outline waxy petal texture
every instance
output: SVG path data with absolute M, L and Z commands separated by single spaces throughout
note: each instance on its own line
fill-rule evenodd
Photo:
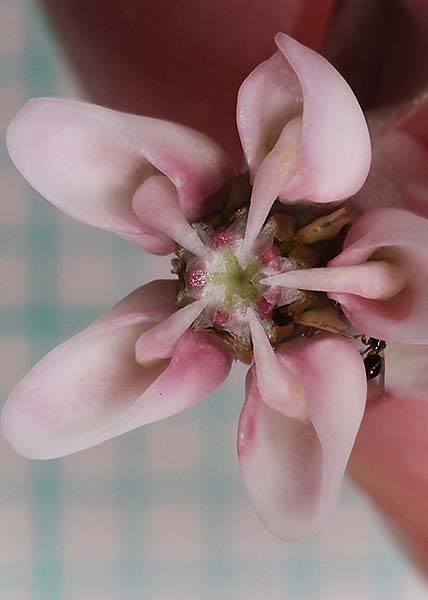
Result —
M 237 106 L 237 123 L 246 160 L 252 179 L 267 155 L 276 143 L 285 125 L 294 118 L 301 115 L 303 102 L 301 86 L 296 74 L 284 57 L 278 50 L 272 57 L 258 65 L 243 82 L 238 93 Z
M 288 540 L 299 539 L 314 534 L 319 530 L 334 507 L 347 462 L 363 415 L 367 387 L 363 364 L 359 353 L 345 340 L 328 336 L 323 336 L 316 339 L 292 342 L 281 348 L 278 354 L 285 366 L 301 378 L 304 390 L 309 420 L 305 422 L 287 417 L 280 409 L 274 410 L 263 403 L 257 388 L 257 379 L 253 369 L 248 373 L 246 401 L 241 414 L 238 436 L 238 450 L 242 472 L 247 489 L 260 516 L 269 529 L 277 536 Z M 284 407 L 290 401 L 284 396 Z
M 135 356 L 135 344 L 139 336 L 155 322 L 167 318 L 175 309 L 176 281 L 153 282 L 135 291 L 88 328 L 54 350 L 39 362 L 10 395 L 3 410 L 2 425 L 5 436 L 18 452 L 30 458 L 54 458 L 86 448 L 147 423 L 170 416 L 195 404 L 221 384 L 228 373 L 231 365 L 231 358 L 224 345 L 214 338 L 203 334 L 188 332 L 178 340 L 170 360 L 159 361 L 143 366 L 137 363 Z
M 86 223 L 113 231 L 145 248 L 145 236 L 149 236 L 147 243 L 149 249 L 157 253 L 170 252 L 171 245 L 165 235 L 158 235 L 155 230 L 144 225 L 132 209 L 132 198 L 137 187 L 150 176 L 159 173 L 167 176 L 175 185 L 182 210 L 186 217 L 195 219 L 214 207 L 209 197 L 221 188 L 232 174 L 224 154 L 216 144 L 201 134 L 180 125 L 160 120 L 121 113 L 105 108 L 76 101 L 46 98 L 29 101 L 12 122 L 8 131 L 8 149 L 14 163 L 35 189 L 64 212 Z M 158 248 L 154 242 L 158 238 Z
M 205 256 L 206 252 L 205 248 L 197 233 L 188 222 L 181 209 L 176 189 L 169 179 L 161 175 L 156 175 L 148 178 L 137 190 L 132 201 L 133 208 L 142 221 L 154 230 L 164 234 L 168 239 L 173 240 L 193 253 L 198 256 Z
M 249 228 L 259 230 L 262 224 L 262 216 L 257 216 L 257 226 L 252 223 L 258 203 L 272 204 L 277 196 L 286 203 L 305 199 L 314 202 L 331 202 L 349 198 L 361 188 L 368 174 L 371 158 L 370 139 L 364 115 L 349 85 L 326 59 L 284 34 L 276 34 L 278 53 L 257 67 L 242 84 L 238 97 L 237 118 L 241 140 L 256 190 L 265 187 L 257 180 L 261 178 L 275 181 L 275 186 L 267 200 L 265 194 L 254 194 L 249 217 Z M 282 138 L 283 129 L 301 115 L 301 136 L 288 136 L 285 144 Z M 263 168 L 264 161 L 269 161 L 269 168 Z M 266 205 L 263 213 L 269 212 Z
M 307 199 L 316 202 L 328 202 L 346 199 L 356 193 L 363 184 L 369 172 L 371 157 L 370 139 L 366 122 L 362 111 L 349 85 L 327 60 L 320 55 L 283 34 L 277 34 L 276 41 L 279 49 L 296 73 L 301 85 L 303 100 L 303 115 L 301 149 L 299 169 L 295 178 L 280 195 L 283 200 Z
M 333 293 L 339 292 L 361 296 L 365 298 L 382 300 L 390 298 L 401 291 L 405 282 L 405 275 L 402 269 L 385 261 L 369 261 L 364 263 L 348 266 L 334 266 L 317 268 L 292 270 L 263 280 L 270 285 L 304 290 L 319 291 Z
M 204 308 L 204 301 L 200 300 L 191 303 L 176 311 L 166 319 L 157 324 L 149 330 L 142 333 L 136 343 L 136 358 L 138 362 L 142 364 L 156 360 L 168 358 L 173 354 L 175 346 L 180 338 L 190 327 Z
M 351 228 L 345 241 L 343 252 L 330 262 L 329 266 L 345 266 L 361 264 L 375 254 L 375 260 L 382 259 L 398 265 L 404 275 L 406 282 L 402 290 L 387 300 L 372 300 L 348 293 L 330 293 L 330 297 L 339 302 L 346 316 L 357 330 L 373 337 L 391 342 L 423 344 L 428 342 L 428 220 L 406 211 L 393 208 L 383 208 L 366 212 Z
M 255 370 L 257 377 L 257 388 L 263 403 L 271 408 L 282 412 L 285 416 L 305 421 L 307 417 L 307 409 L 301 379 L 292 371 L 286 367 L 281 359 L 272 347 L 263 326 L 252 309 L 248 309 L 248 317 L 253 347 Z

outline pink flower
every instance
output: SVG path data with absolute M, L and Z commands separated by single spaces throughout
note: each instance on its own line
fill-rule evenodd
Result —
M 376 343 L 425 344 L 428 340 L 426 263 L 427 221 L 417 214 L 420 190 L 397 189 L 392 202 L 367 201 L 383 194 L 382 150 L 392 142 L 398 169 L 416 169 L 418 165 L 399 162 L 391 136 L 407 135 L 410 119 L 402 119 L 401 130 L 375 130 L 374 169 L 361 192 L 371 164 L 370 140 L 364 116 L 348 84 L 324 58 L 283 34 L 276 35 L 277 53 L 254 69 L 241 86 L 238 96 L 237 123 L 251 183 L 235 176 L 223 151 L 206 136 L 174 123 L 130 115 L 75 101 L 48 99 L 33 100 L 24 107 L 8 129 L 8 145 L 12 159 L 31 184 L 50 201 L 75 218 L 112 231 L 153 254 L 177 253 L 173 264 L 179 280 L 155 281 L 134 291 L 91 326 L 47 355 L 13 391 L 3 410 L 3 431 L 16 450 L 31 458 L 50 458 L 74 452 L 193 406 L 224 381 L 234 357 L 252 361 L 238 432 L 239 458 L 246 487 L 261 518 L 275 534 L 286 539 L 298 539 L 318 532 L 334 507 L 343 476 L 364 412 L 369 371 L 369 394 L 375 397 L 381 360 Z M 336 206 L 352 196 L 347 209 Z
M 123 0 L 103 0 L 103 9 L 96 3 L 89 3 L 85 0 L 42 0 L 86 91 L 95 102 L 122 111 L 166 118 L 202 131 L 221 143 L 235 163 L 240 165 L 241 151 L 235 125 L 234 109 L 237 91 L 244 77 L 264 58 L 271 54 L 273 36 L 278 30 L 284 31 L 316 50 L 323 42 L 335 8 L 336 0 L 269 0 L 268 9 L 264 0 L 254 0 L 249 7 L 247 0 L 236 0 L 219 4 L 218 0 L 189 0 L 171 5 L 170 0 L 143 1 Z

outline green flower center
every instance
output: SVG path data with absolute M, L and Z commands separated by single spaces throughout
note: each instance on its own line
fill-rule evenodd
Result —
M 260 265 L 259 261 L 255 259 L 244 268 L 240 264 L 234 253 L 228 248 L 223 254 L 223 270 L 214 272 L 209 275 L 209 280 L 212 284 L 222 286 L 224 291 L 224 305 L 226 309 L 231 309 L 237 300 L 242 300 L 249 304 L 255 302 L 260 293 L 254 283 L 254 278 L 260 269 Z

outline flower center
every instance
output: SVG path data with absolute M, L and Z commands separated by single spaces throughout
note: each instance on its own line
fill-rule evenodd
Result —
M 314 292 L 266 284 L 266 279 L 291 271 L 323 266 L 341 250 L 343 239 L 350 217 L 346 209 L 342 208 L 315 219 L 308 214 L 308 209 L 300 207 L 286 210 L 282 204 L 276 203 L 250 251 L 245 248 L 244 239 L 248 213 L 248 202 L 244 200 L 239 207 L 212 215 L 192 226 L 206 248 L 206 254 L 198 256 L 178 245 L 172 269 L 180 278 L 181 286 L 177 301 L 181 307 L 200 300 L 204 308 L 192 326 L 194 330 L 209 330 L 218 335 L 229 344 L 236 358 L 249 363 L 252 358 L 252 345 L 248 314 L 249 309 L 256 314 L 271 344 L 275 348 L 287 339 L 300 335 L 313 335 L 315 331 L 322 330 L 342 334 L 349 329 L 349 324 L 344 318 L 339 307 L 323 292 Z
M 260 268 L 259 260 L 255 259 L 243 268 L 233 251 L 228 248 L 225 251 L 220 253 L 220 260 L 219 269 L 208 273 L 208 282 L 215 286 L 220 286 L 225 308 L 232 310 L 236 302 L 254 303 L 258 295 L 258 290 L 254 279 Z M 216 256 L 215 262 L 218 261 Z

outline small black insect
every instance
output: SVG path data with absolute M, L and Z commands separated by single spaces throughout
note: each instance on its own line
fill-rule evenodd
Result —
M 273 310 L 272 314 L 272 318 L 273 320 L 275 325 L 280 326 L 284 326 L 289 324 L 293 321 L 292 317 L 285 311 L 289 308 L 285 306 L 286 307 L 277 307 Z
M 377 377 L 380 373 L 382 365 L 382 357 L 378 354 L 368 354 L 364 359 L 364 363 L 366 374 L 367 379 L 372 379 Z
M 368 347 L 362 352 L 367 380 L 374 379 L 380 375 L 379 388 L 380 395 L 382 395 L 384 390 L 384 376 L 385 372 L 384 359 L 384 351 L 386 347 L 385 341 L 374 338 L 362 336 L 361 339 L 362 343 Z

